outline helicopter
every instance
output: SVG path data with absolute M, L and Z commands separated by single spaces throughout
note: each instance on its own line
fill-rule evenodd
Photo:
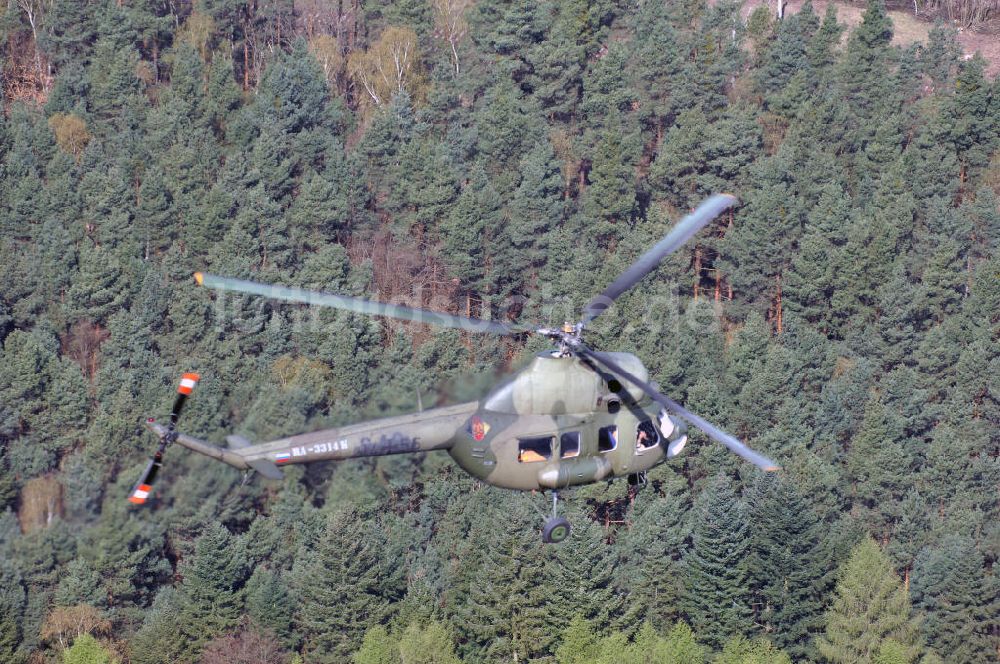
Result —
M 226 449 L 177 431 L 180 412 L 201 377 L 193 372 L 183 374 L 167 425 L 148 418 L 146 425 L 159 439 L 159 445 L 128 499 L 135 504 L 145 504 L 168 447 L 174 443 L 244 471 L 255 471 L 269 479 L 282 479 L 282 466 L 287 465 L 445 450 L 466 473 L 490 485 L 514 490 L 552 492 L 552 514 L 544 521 L 541 533 L 545 543 L 560 543 L 569 537 L 572 525 L 557 513 L 560 489 L 626 476 L 631 484 L 644 483 L 646 471 L 680 454 L 688 441 L 688 423 L 764 471 L 780 470 L 775 462 L 660 392 L 639 358 L 630 353 L 597 351 L 583 341 L 586 327 L 696 233 L 739 200 L 728 194 L 715 194 L 693 210 L 584 307 L 580 320 L 554 328 L 518 325 L 500 320 L 485 320 L 302 289 L 272 285 L 196 272 L 197 285 L 214 289 L 450 327 L 473 332 L 506 335 L 538 334 L 554 342 L 554 348 L 535 355 L 528 365 L 499 383 L 481 400 L 295 435 L 255 445 L 238 435 L 226 436 Z

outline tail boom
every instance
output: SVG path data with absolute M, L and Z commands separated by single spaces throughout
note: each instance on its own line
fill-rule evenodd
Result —
M 478 408 L 478 401 L 423 412 L 301 434 L 269 442 L 246 446 L 241 438 L 235 447 L 225 449 L 181 433 L 176 433 L 176 442 L 181 446 L 208 457 L 216 459 L 241 470 L 258 470 L 267 477 L 278 476 L 273 472 L 262 472 L 263 467 L 276 470 L 284 465 L 329 460 L 339 460 L 449 449 L 456 435 L 467 420 Z M 157 422 L 149 421 L 146 426 L 159 436 L 163 436 L 168 429 Z
M 217 447 L 199 439 L 178 432 L 175 443 L 198 453 L 216 459 L 241 470 L 247 470 L 251 468 L 246 459 L 238 452 Z M 147 427 L 158 436 L 163 436 L 167 430 L 165 426 L 154 421 L 147 421 Z

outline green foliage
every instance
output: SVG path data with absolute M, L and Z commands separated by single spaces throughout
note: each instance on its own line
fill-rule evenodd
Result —
M 365 632 L 360 648 L 354 653 L 352 661 L 356 664 L 397 664 L 400 659 L 396 640 L 391 637 L 384 625 L 374 625 Z
M 835 602 L 827 612 L 825 634 L 817 639 L 817 646 L 823 657 L 832 662 L 876 662 L 883 654 L 892 661 L 901 656 L 908 662 L 913 660 L 918 652 L 918 632 L 919 620 L 911 616 L 910 602 L 906 589 L 891 568 L 889 560 L 873 540 L 867 539 L 853 548 L 850 558 L 840 567 Z
M 978 662 L 994 657 L 1000 427 L 997 163 L 1000 88 L 979 56 L 962 61 L 953 30 L 938 25 L 922 47 L 896 48 L 886 7 L 874 0 L 845 42 L 833 2 L 820 21 L 809 2 L 775 23 L 763 7 L 744 20 L 735 2 L 366 2 L 345 12 L 316 12 L 290 1 L 106 2 L 11 2 L 0 24 L 7 48 L 0 130 L 0 599 L 0 661 L 59 660 L 40 632 L 51 607 L 93 605 L 113 619 L 111 638 L 137 663 L 194 661 L 254 636 L 238 626 L 250 619 L 303 661 L 455 661 L 530 660 L 613 662 L 783 661 L 819 659 L 823 643 L 834 661 L 910 662 L 919 661 Z M 540 545 L 534 499 L 477 486 L 439 454 L 287 469 L 282 483 L 241 482 L 238 473 L 171 447 L 150 503 L 138 511 L 123 501 L 154 443 L 138 423 L 166 413 L 177 372 L 197 369 L 204 377 L 180 424 L 185 432 L 217 442 L 235 430 L 260 440 L 367 418 L 482 395 L 497 372 L 546 347 L 540 338 L 487 339 L 194 289 L 189 274 L 204 270 L 440 309 L 555 324 L 567 319 L 704 196 L 732 190 L 744 203 L 700 233 L 589 331 L 598 347 L 636 352 L 666 392 L 781 461 L 781 480 L 750 477 L 742 464 L 695 432 L 684 456 L 650 473 L 650 487 L 633 495 L 620 483 L 566 493 L 575 537 L 557 548 Z M 370 114 L 343 64 L 380 40 L 391 25 L 418 35 L 417 85 Z M 833 570 L 867 534 L 883 544 L 887 558 L 834 586 Z M 923 622 L 915 634 L 895 574 L 906 575 Z M 723 490 L 712 478 L 720 468 L 741 482 Z
M 968 537 L 948 535 L 938 547 L 924 549 L 917 558 L 914 568 L 914 582 L 912 588 L 915 607 L 925 613 L 923 633 L 927 636 L 927 647 L 947 662 L 988 662 L 993 655 L 997 646 L 996 634 L 990 634 L 990 625 L 999 610 L 996 577 L 985 573 L 983 556 Z
M 749 552 L 749 540 L 745 505 L 735 496 L 730 478 L 720 474 L 715 476 L 695 503 L 691 550 L 684 558 L 685 592 L 680 606 L 691 621 L 695 632 L 709 645 L 717 647 L 730 637 L 749 633 L 751 626 L 748 556 Z
M 773 474 L 760 474 L 747 494 L 751 527 L 751 574 L 759 596 L 757 622 L 764 624 L 764 630 L 776 644 L 797 659 L 816 656 L 811 647 L 812 637 L 821 629 L 822 613 L 829 578 L 829 554 L 825 549 L 820 521 L 806 500 L 790 481 Z
M 112 664 L 117 661 L 94 637 L 88 634 L 82 634 L 75 639 L 71 647 L 62 652 L 63 664 Z
M 21 643 L 21 622 L 24 616 L 26 601 L 26 595 L 20 572 L 6 559 L 0 565 L 0 615 L 0 652 L 5 659 L 14 660 Z
M 414 622 L 409 625 L 400 636 L 398 645 L 400 660 L 403 664 L 461 664 L 454 650 L 454 641 L 450 631 L 443 623 L 432 621 L 424 625 Z
M 765 639 L 750 641 L 742 637 L 736 637 L 726 643 L 721 653 L 712 661 L 716 664 L 791 664 L 792 660 L 789 656 Z
M 388 618 L 390 600 L 398 597 L 394 591 L 399 587 L 397 562 L 383 558 L 384 538 L 372 522 L 364 522 L 356 511 L 338 510 L 328 516 L 322 533 L 314 546 L 300 551 L 292 572 L 292 582 L 296 598 L 294 628 L 305 635 L 304 652 L 312 662 L 341 662 L 359 648 L 366 630 Z

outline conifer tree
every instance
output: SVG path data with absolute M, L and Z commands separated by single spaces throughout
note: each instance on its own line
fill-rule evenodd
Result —
M 862 22 L 850 35 L 847 50 L 841 66 L 841 85 L 846 98 L 851 102 L 852 110 L 861 117 L 871 119 L 884 102 L 891 97 L 888 92 L 889 78 L 884 75 L 890 64 L 890 44 L 893 32 L 892 22 L 887 13 L 883 0 L 870 0 L 863 15 Z
M 304 636 L 304 652 L 310 661 L 324 663 L 345 661 L 360 645 L 365 631 L 388 618 L 391 602 L 399 596 L 398 561 L 388 560 L 383 556 L 384 542 L 374 523 L 365 519 L 355 511 L 339 510 L 329 514 L 322 533 L 313 548 L 302 550 L 295 563 L 292 574 L 297 603 L 293 626 Z
M 235 537 L 221 523 L 210 523 L 195 543 L 194 554 L 184 569 L 184 579 L 179 588 L 178 596 L 177 635 L 180 657 L 189 656 L 198 651 L 203 644 L 237 625 L 243 608 L 243 596 L 241 591 L 248 571 L 244 545 L 242 540 Z
M 750 570 L 759 598 L 755 605 L 760 607 L 756 620 L 777 645 L 795 659 L 815 658 L 811 639 L 821 629 L 828 568 L 827 553 L 822 545 L 821 525 L 814 512 L 791 481 L 774 474 L 759 474 L 747 494 L 751 535 Z
M 481 521 L 469 536 L 479 538 L 480 557 L 475 568 L 464 603 L 457 608 L 454 623 L 460 631 L 460 652 L 465 659 L 506 659 L 512 661 L 522 661 L 550 652 L 555 636 L 546 617 L 550 600 L 545 589 L 545 581 L 549 576 L 546 559 L 553 554 L 542 544 L 534 527 L 536 516 L 522 497 L 512 497 L 504 501 L 505 512 L 494 507 L 488 511 L 490 517 L 500 522 L 488 525 Z M 487 515 L 479 514 L 478 519 L 484 519 Z
M 20 573 L 14 566 L 12 561 L 5 556 L 4 560 L 0 563 L 0 607 L 0 654 L 7 660 L 13 661 L 21 643 L 22 620 L 24 615 L 26 600 L 25 590 Z
M 896 416 L 885 407 L 880 398 L 873 396 L 865 408 L 865 417 L 857 434 L 851 441 L 847 456 L 847 479 L 852 482 L 856 505 L 871 510 L 874 520 L 873 525 L 877 532 L 885 532 L 886 525 L 898 512 L 898 504 L 905 492 L 905 487 L 913 475 L 910 471 L 911 461 L 902 444 L 903 435 L 902 424 Z
M 765 639 L 758 639 L 751 641 L 743 637 L 735 637 L 726 643 L 721 653 L 712 661 L 716 664 L 791 664 L 792 660 L 787 653 L 783 652 Z
M 721 473 L 713 478 L 695 502 L 691 549 L 684 558 L 683 574 L 685 589 L 680 606 L 691 622 L 696 634 L 706 643 L 713 647 L 719 647 L 732 636 L 748 634 L 752 627 L 748 562 L 750 549 L 749 532 L 745 505 L 734 493 L 731 480 Z
M 826 614 L 825 635 L 817 638 L 817 647 L 823 657 L 831 662 L 865 664 L 873 663 L 885 643 L 892 641 L 902 647 L 912 661 L 918 651 L 918 619 L 912 617 L 909 597 L 901 581 L 892 570 L 889 559 L 872 539 L 866 539 L 853 549 L 850 557 L 840 568 L 835 601 Z
M 985 574 L 983 555 L 970 538 L 958 535 L 949 535 L 936 547 L 926 548 L 918 555 L 913 574 L 913 586 L 914 606 L 925 614 L 922 632 L 927 638 L 927 647 L 949 663 L 965 662 L 978 664 L 990 661 L 995 655 L 999 643 L 995 630 L 995 618 L 1000 610 L 1000 588 L 995 577 Z
M 361 645 L 352 657 L 353 664 L 399 664 L 398 646 L 396 640 L 391 636 L 383 625 L 374 625 L 365 632 Z
M 423 625 L 417 622 L 411 623 L 400 636 L 398 645 L 400 660 L 406 664 L 461 664 L 461 660 L 455 655 L 453 638 L 451 632 L 445 624 L 433 620 Z

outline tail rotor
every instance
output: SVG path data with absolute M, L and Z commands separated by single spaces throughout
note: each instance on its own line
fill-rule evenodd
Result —
M 159 445 L 156 451 L 149 461 L 139 480 L 134 486 L 128 499 L 132 504 L 141 505 L 145 503 L 152 489 L 153 484 L 162 464 L 163 455 L 167 447 L 177 439 L 176 425 L 187 398 L 192 392 L 200 378 L 198 373 L 184 373 L 178 387 L 178 392 L 171 411 L 169 425 L 163 431 L 159 438 Z M 149 422 L 153 422 L 152 417 Z

